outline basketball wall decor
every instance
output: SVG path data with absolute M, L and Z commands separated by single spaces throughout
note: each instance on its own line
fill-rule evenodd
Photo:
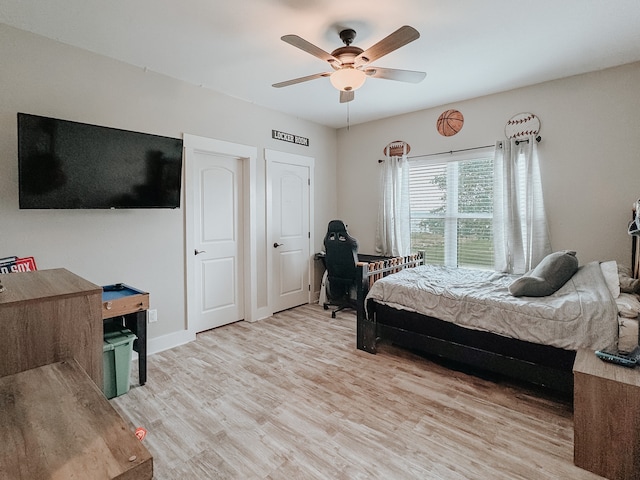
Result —
M 540 130 L 540 120 L 535 114 L 526 112 L 514 115 L 507 123 L 505 126 L 505 136 L 508 138 L 516 138 L 516 139 L 529 136 L 534 136 L 538 134 Z
M 462 128 L 464 123 L 464 118 L 461 112 L 457 110 L 451 109 L 444 112 L 439 116 L 436 124 L 437 130 L 440 134 L 447 137 L 452 136 L 459 132 Z

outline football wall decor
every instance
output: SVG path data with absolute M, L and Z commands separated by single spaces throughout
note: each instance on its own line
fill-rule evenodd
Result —
M 391 142 L 384 147 L 383 152 L 386 156 L 401 156 L 410 152 L 411 148 L 407 142 L 399 140 Z

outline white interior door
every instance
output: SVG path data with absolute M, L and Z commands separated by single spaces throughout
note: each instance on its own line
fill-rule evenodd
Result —
M 306 303 L 310 301 L 310 246 L 311 242 L 310 215 L 311 168 L 308 164 L 308 157 L 294 158 L 271 152 L 271 156 L 267 155 L 269 162 L 269 173 L 271 192 L 271 214 L 270 218 L 272 279 L 271 284 L 271 301 L 274 313 Z
M 254 281 L 245 282 L 245 278 L 252 279 L 252 270 L 246 266 L 251 251 L 246 244 L 251 242 L 246 219 L 249 214 L 246 203 L 250 203 L 246 190 L 247 159 L 225 152 L 225 148 L 233 150 L 233 144 L 197 137 L 196 147 L 188 147 L 185 135 L 185 156 L 188 167 L 187 180 L 188 209 L 186 230 L 187 266 L 188 329 L 198 332 L 244 319 L 250 303 L 246 297 L 252 291 L 249 287 Z
M 200 309 L 195 312 L 198 318 L 195 331 L 202 331 L 244 319 L 244 301 L 242 287 L 243 283 L 242 172 L 241 160 L 202 152 L 197 152 L 194 158 L 194 166 L 198 182 L 194 185 L 196 202 L 193 213 L 198 221 L 194 223 L 195 230 L 194 235 L 195 274 L 198 281 L 195 286 L 196 305 Z
M 243 247 L 242 210 L 242 166 L 239 159 L 221 157 L 210 153 L 196 152 L 193 165 L 198 180 L 194 187 L 195 201 L 193 213 L 197 220 L 194 224 L 195 283 L 195 303 L 199 309 L 195 312 L 197 320 L 195 327 L 198 332 L 244 319 L 243 276 L 242 253 Z

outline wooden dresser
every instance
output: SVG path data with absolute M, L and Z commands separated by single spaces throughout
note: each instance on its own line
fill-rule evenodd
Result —
M 150 453 L 75 360 L 69 360 L 43 366 L 12 375 L 0 378 L 0 437 L 4 442 L 0 454 L 0 478 L 64 480 L 74 478 L 101 480 L 111 479 L 126 480 L 150 480 L 153 475 L 153 460 Z
M 75 359 L 97 385 L 103 389 L 103 361 L 102 356 L 103 328 L 101 302 L 102 288 L 64 269 L 53 269 L 2 275 L 0 281 L 5 289 L 0 296 L 0 377 L 71 358 Z
M 103 352 L 102 288 L 64 269 L 57 269 L 2 275 L 0 281 L 5 288 L 0 294 L 0 428 L 0 478 L 25 478 L 60 480 L 72 478 L 134 480 L 150 480 L 153 475 L 153 460 L 151 455 L 103 395 Z

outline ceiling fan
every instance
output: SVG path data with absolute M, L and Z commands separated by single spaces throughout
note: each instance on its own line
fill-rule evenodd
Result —
M 280 38 L 286 42 L 329 63 L 334 71 L 319 73 L 273 84 L 273 87 L 279 88 L 304 82 L 323 77 L 330 77 L 331 84 L 340 91 L 340 102 L 345 103 L 354 100 L 354 91 L 363 85 L 367 77 L 393 80 L 412 83 L 417 83 L 423 80 L 426 76 L 425 72 L 394 69 L 377 67 L 369 64 L 372 62 L 419 38 L 419 32 L 411 26 L 403 26 L 366 50 L 351 45 L 357 35 L 354 29 L 348 29 L 342 30 L 339 35 L 345 46 L 340 47 L 329 53 L 296 35 L 286 35 Z

